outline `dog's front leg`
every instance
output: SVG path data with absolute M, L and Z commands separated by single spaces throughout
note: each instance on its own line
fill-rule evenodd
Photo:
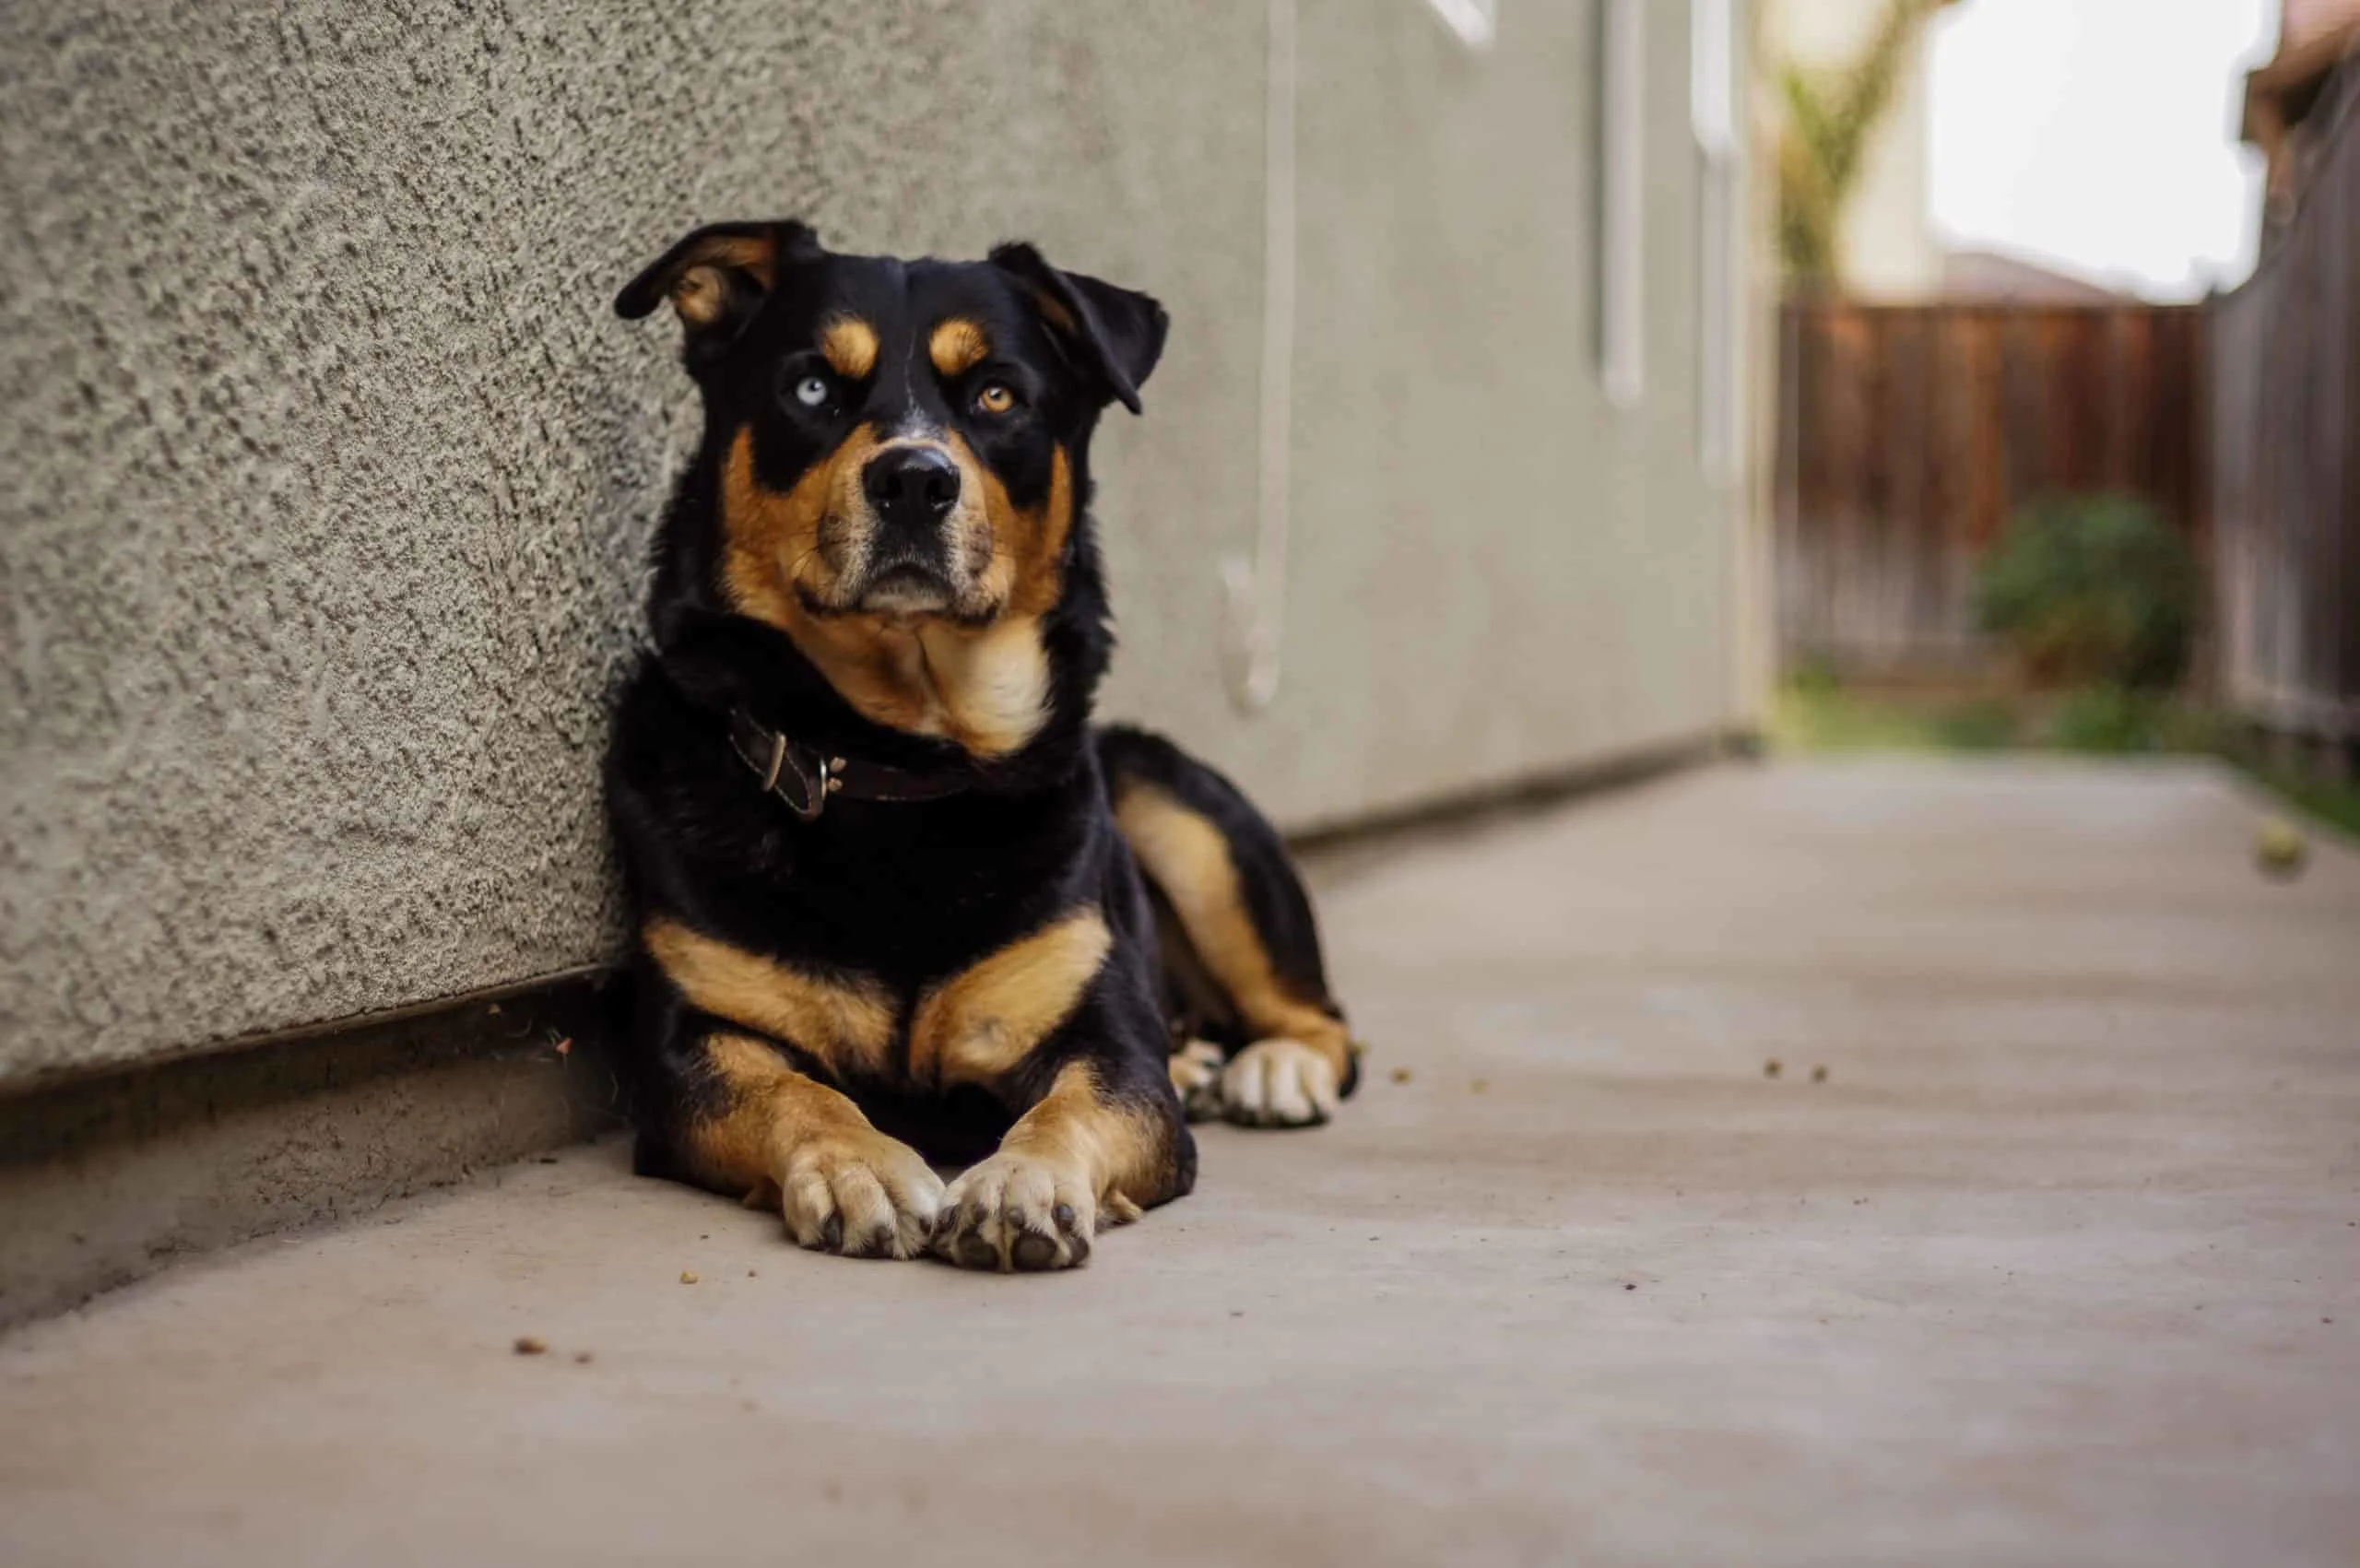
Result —
M 793 1239 L 803 1247 L 856 1256 L 913 1257 L 924 1251 L 934 1230 L 943 1193 L 941 1181 L 915 1150 L 876 1129 L 847 1096 L 793 1069 L 770 1043 L 746 1035 L 718 1031 L 697 1043 L 714 1109 L 682 1129 L 690 1173 L 701 1185 L 742 1193 L 749 1206 L 777 1207 Z
M 1187 1192 L 1195 1180 L 1196 1148 L 1161 1057 L 1162 1035 L 1151 1008 L 1124 1008 L 1102 994 L 1089 1002 L 998 1088 L 1012 1099 L 1030 1102 L 994 1155 L 962 1174 L 945 1192 L 933 1245 L 938 1256 L 970 1269 L 1037 1271 L 1079 1266 L 1089 1258 L 1094 1233 Z

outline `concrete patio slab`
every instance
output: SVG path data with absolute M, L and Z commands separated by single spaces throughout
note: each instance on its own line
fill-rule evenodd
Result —
M 621 1562 L 1290 1563 L 2353 1563 L 2360 1553 L 2360 855 L 2325 843 L 2299 881 L 2267 881 L 2250 859 L 2257 805 L 2210 767 L 1876 761 L 1707 771 L 1531 819 L 1359 852 L 1324 874 L 1326 925 L 1373 1070 L 1341 1125 L 1304 1136 L 1207 1130 L 1198 1195 L 1107 1238 L 1077 1276 L 1000 1279 L 797 1254 L 771 1218 L 625 1174 L 620 1147 L 602 1144 L 339 1231 L 260 1244 L 178 1269 L 0 1341 L 0 1560 L 10 1563 Z

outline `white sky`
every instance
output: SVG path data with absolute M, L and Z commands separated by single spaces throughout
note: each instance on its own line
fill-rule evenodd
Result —
M 1935 233 L 1949 244 L 2006 252 L 2162 299 L 2185 299 L 2242 280 L 2253 264 L 2260 215 L 2260 158 L 2236 139 L 2243 70 L 2269 56 L 2277 37 L 2278 0 L 1965 0 L 1937 19 L 1929 44 L 1929 203 Z

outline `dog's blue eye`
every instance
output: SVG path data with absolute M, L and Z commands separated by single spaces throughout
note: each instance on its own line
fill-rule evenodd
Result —
M 806 407 L 816 408 L 824 405 L 830 398 L 830 384 L 825 377 L 812 373 L 800 380 L 794 388 L 794 395 L 797 402 Z

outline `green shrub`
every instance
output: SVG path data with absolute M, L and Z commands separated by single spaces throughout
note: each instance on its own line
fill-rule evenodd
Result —
M 2186 665 L 2196 611 L 2197 570 L 2187 543 L 2154 508 L 2132 497 L 2079 495 L 2030 505 L 2012 520 L 2005 536 L 1984 560 L 1977 586 L 1977 609 L 1983 627 L 2009 643 L 2029 677 L 2039 683 L 2150 690 L 2176 685 Z
M 2019 738 L 2019 723 L 2013 706 L 2003 699 L 1980 699 L 1947 709 L 1935 716 L 1934 730 L 1942 745 L 1963 751 L 1986 751 L 2001 749 L 2015 744 Z
M 2157 750 L 2160 719 L 2165 704 L 2154 698 L 2114 686 L 2080 688 L 2062 696 L 2049 718 L 2047 743 L 2066 751 L 2114 754 Z

